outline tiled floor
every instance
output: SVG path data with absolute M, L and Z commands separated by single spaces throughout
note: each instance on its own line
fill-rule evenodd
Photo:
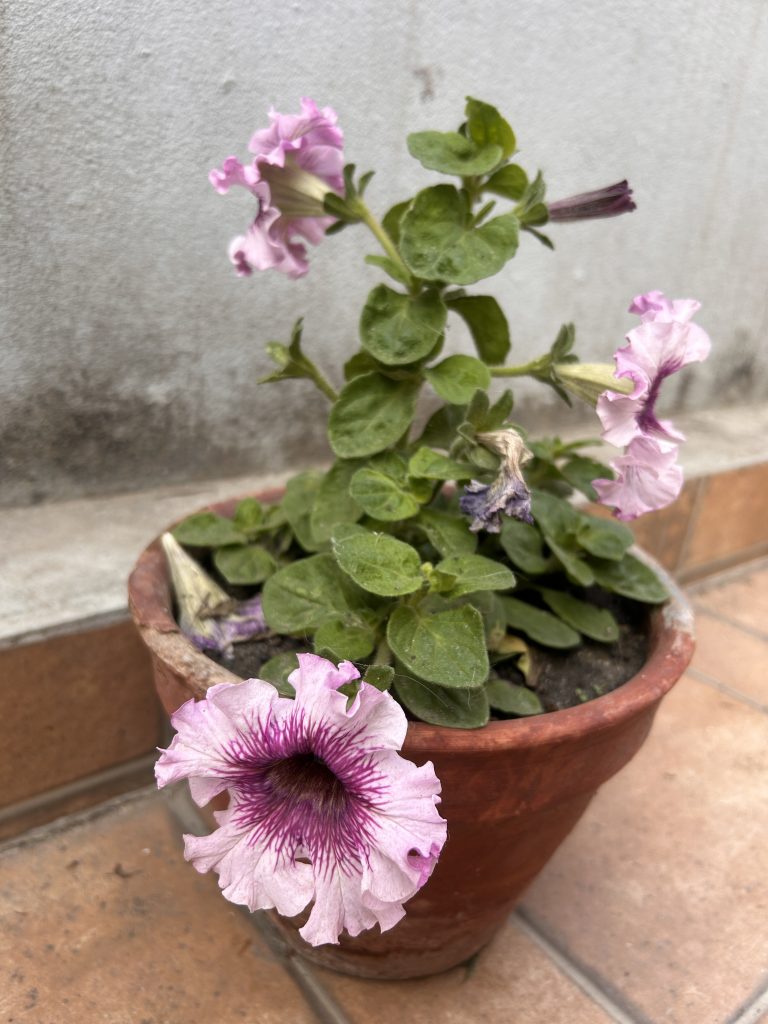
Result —
M 355 1024 L 606 1024 L 768 1024 L 768 565 L 764 562 L 698 585 L 691 593 L 698 611 L 699 649 L 687 675 L 665 701 L 648 742 L 632 764 L 604 787 L 579 825 L 530 890 L 518 912 L 470 971 L 464 967 L 432 979 L 399 983 L 363 982 L 311 968 L 285 955 L 268 930 L 221 899 L 212 876 L 200 876 L 182 861 L 178 813 L 159 795 L 143 790 L 7 843 L 0 855 L 0 1024 Z

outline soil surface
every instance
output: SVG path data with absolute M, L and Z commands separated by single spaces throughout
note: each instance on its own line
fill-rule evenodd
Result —
M 513 661 L 503 662 L 493 667 L 496 675 L 534 690 L 547 712 L 575 706 L 608 693 L 632 678 L 644 664 L 648 654 L 647 609 L 637 603 L 600 592 L 585 594 L 594 604 L 610 608 L 619 623 L 620 633 L 617 643 L 606 644 L 584 639 L 579 647 L 561 652 L 529 643 L 531 655 L 531 670 L 527 682 Z M 257 678 L 262 665 L 276 654 L 309 650 L 312 642 L 279 635 L 234 644 L 232 658 L 207 652 L 212 659 L 243 678 Z

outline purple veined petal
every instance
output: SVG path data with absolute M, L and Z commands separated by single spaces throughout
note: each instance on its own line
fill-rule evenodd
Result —
M 216 870 L 225 897 L 253 908 L 275 906 L 281 913 L 294 914 L 314 898 L 314 906 L 303 933 L 311 943 L 336 942 L 342 929 L 354 934 L 377 923 L 382 928 L 392 927 L 403 914 L 402 904 L 427 880 L 446 838 L 446 826 L 436 809 L 441 787 L 431 764 L 417 768 L 395 752 L 405 734 L 405 715 L 391 696 L 363 683 L 353 702 L 333 688 L 360 677 L 350 662 L 336 666 L 312 654 L 299 655 L 300 668 L 292 677 L 297 700 L 284 699 L 270 685 L 257 680 L 211 687 L 205 700 L 181 707 L 174 718 L 180 731 L 167 751 L 162 752 L 157 767 L 159 784 L 189 777 L 196 800 L 226 788 L 231 800 L 227 814 L 218 818 L 221 828 L 209 838 L 188 837 L 186 855 L 200 871 Z
M 610 217 L 630 212 L 637 208 L 632 198 L 632 190 L 625 179 L 612 185 L 596 190 L 576 195 L 547 204 L 550 221 L 561 222 Z

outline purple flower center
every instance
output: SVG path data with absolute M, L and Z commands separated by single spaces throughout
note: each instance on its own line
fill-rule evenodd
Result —
M 347 874 L 358 870 L 361 862 L 367 861 L 376 831 L 376 817 L 387 783 L 364 744 L 362 728 L 352 735 L 326 722 L 310 723 L 298 710 L 285 720 L 256 720 L 227 745 L 225 756 L 230 765 L 228 775 L 237 824 L 250 832 L 249 844 L 269 846 L 288 860 L 308 858 L 320 874 L 338 867 Z

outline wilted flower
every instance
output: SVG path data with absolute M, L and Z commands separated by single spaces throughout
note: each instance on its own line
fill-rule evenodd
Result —
M 678 447 L 662 450 L 656 441 L 641 437 L 633 440 L 623 454 L 609 464 L 616 474 L 616 480 L 594 480 L 593 485 L 602 504 L 615 507 L 616 518 L 625 521 L 630 521 L 646 513 L 666 506 L 676 499 L 682 487 L 684 470 L 677 464 Z
M 178 622 L 183 633 L 201 650 L 212 650 L 231 657 L 233 643 L 250 639 L 269 631 L 263 614 L 260 595 L 243 602 L 237 602 L 226 593 L 179 544 L 171 533 L 164 533 L 161 541 L 171 573 L 178 607 Z
M 309 268 L 306 248 L 297 236 L 315 244 L 322 240 L 326 229 L 334 221 L 324 212 L 323 199 L 330 191 L 343 192 L 343 133 L 337 126 L 337 114 L 329 107 L 319 109 L 313 100 L 306 98 L 301 100 L 302 112 L 297 115 L 286 115 L 270 110 L 271 126 L 254 134 L 248 147 L 255 157 L 252 163 L 243 165 L 234 155 L 226 159 L 221 169 L 211 170 L 209 180 L 222 195 L 233 185 L 245 186 L 258 202 L 257 214 L 246 234 L 234 239 L 228 251 L 239 275 L 249 275 L 255 270 L 276 269 L 294 278 L 304 275 Z
M 626 179 L 613 185 L 597 190 L 577 195 L 548 204 L 549 221 L 559 222 L 612 217 L 635 210 L 637 206 L 632 199 L 632 191 Z
M 656 291 L 635 297 L 629 311 L 639 313 L 643 322 L 626 335 L 628 344 L 615 352 L 616 377 L 630 379 L 636 385 L 629 395 L 609 389 L 597 400 L 597 413 L 603 425 L 603 439 L 616 446 L 625 446 L 636 437 L 653 437 L 663 446 L 676 444 L 685 439 L 669 421 L 659 420 L 655 414 L 655 405 L 663 381 L 689 363 L 704 360 L 709 354 L 711 343 L 707 333 L 689 320 L 701 306 L 694 300 L 667 300 L 661 292 Z
M 635 297 L 629 311 L 640 315 L 642 323 L 627 334 L 628 344 L 615 352 L 616 376 L 633 382 L 634 388 L 628 395 L 609 389 L 597 400 L 597 413 L 603 425 L 602 439 L 616 446 L 626 446 L 625 454 L 610 463 L 617 476 L 616 481 L 598 480 L 592 482 L 603 504 L 615 506 L 615 514 L 619 519 L 630 520 L 649 511 L 665 507 L 679 495 L 683 480 L 682 470 L 677 464 L 678 444 L 685 439 L 670 421 L 657 419 L 655 406 L 663 380 L 691 362 L 701 361 L 709 355 L 711 343 L 706 331 L 690 321 L 701 305 L 695 300 L 668 300 L 661 292 L 654 291 Z
M 465 488 L 465 492 L 459 501 L 460 510 L 473 518 L 469 528 L 473 533 L 482 530 L 491 533 L 499 533 L 501 529 L 501 514 L 533 524 L 530 494 L 522 476 L 521 466 L 532 456 L 521 438 L 514 430 L 508 429 L 493 432 L 476 434 L 476 440 L 499 454 L 501 458 L 498 474 L 492 483 L 486 484 L 473 480 Z
M 360 677 L 353 663 L 343 661 L 338 667 L 314 654 L 298 654 L 299 668 L 288 677 L 296 692 L 295 701 L 280 696 L 273 686 L 258 679 L 212 686 L 202 702 L 187 701 L 171 718 L 178 734 L 156 764 L 159 787 L 188 777 L 193 798 L 201 806 L 226 789 L 229 793 L 229 809 L 215 815 L 220 827 L 208 837 L 185 836 L 185 855 L 201 873 L 214 869 L 225 897 L 252 910 L 274 908 L 286 917 L 298 914 L 314 899 L 314 907 L 300 933 L 310 944 L 336 943 L 343 928 L 354 936 L 378 923 L 382 932 L 394 926 L 405 913 L 402 905 L 428 880 L 446 840 L 446 824 L 436 810 L 441 786 L 430 761 L 419 768 L 396 754 L 405 738 L 408 723 L 402 709 L 391 696 L 363 682 L 351 702 L 337 688 Z

